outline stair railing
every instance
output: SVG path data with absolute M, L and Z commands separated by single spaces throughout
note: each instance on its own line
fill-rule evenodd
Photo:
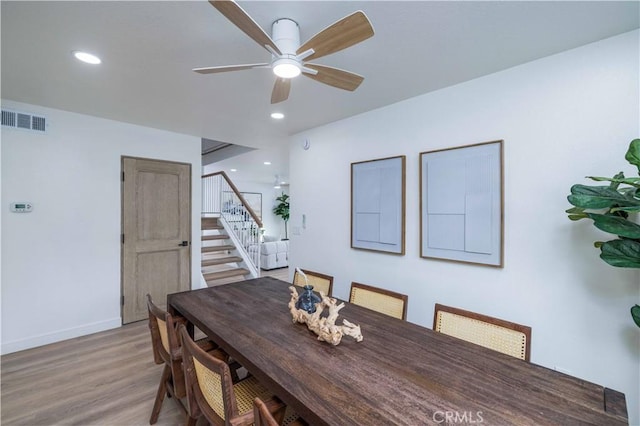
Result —
M 260 259 L 261 239 L 263 224 L 261 220 L 246 201 L 240 192 L 224 171 L 202 176 L 202 215 L 210 214 L 219 216 L 224 227 L 230 235 L 242 257 L 249 260 L 256 273 L 254 275 L 259 275 L 260 267 Z

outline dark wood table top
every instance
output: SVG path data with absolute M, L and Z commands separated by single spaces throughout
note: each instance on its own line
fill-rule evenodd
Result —
M 318 341 L 304 324 L 293 323 L 287 305 L 290 298 L 289 283 L 268 277 L 215 287 L 168 295 L 169 310 L 185 317 L 220 345 L 268 388 L 312 424 L 347 425 L 412 425 L 458 423 L 475 423 L 505 425 L 563 425 L 578 424 L 609 425 L 628 424 L 624 395 L 601 386 L 462 341 L 414 324 L 385 316 L 376 312 L 348 303 L 340 312 L 337 324 L 344 318 L 361 326 L 364 341 L 358 343 L 346 335 L 337 347 Z

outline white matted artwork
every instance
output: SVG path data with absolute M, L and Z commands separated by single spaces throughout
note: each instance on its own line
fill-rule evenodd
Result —
M 503 140 L 420 153 L 420 219 L 421 257 L 447 260 L 503 267 Z
M 405 172 L 406 156 L 401 156 L 351 163 L 351 247 L 355 249 L 371 250 L 403 255 L 405 251 Z
M 258 217 L 262 221 L 262 193 L 246 192 L 241 192 L 241 194 L 247 203 Z

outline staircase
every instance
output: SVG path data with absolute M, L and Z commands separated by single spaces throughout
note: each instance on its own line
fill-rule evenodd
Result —
M 208 286 L 213 286 L 223 284 L 230 282 L 243 280 L 248 277 L 251 273 L 249 269 L 245 268 L 243 258 L 238 255 L 238 252 L 231 239 L 217 217 L 203 217 L 201 226 L 202 232 L 202 274 Z

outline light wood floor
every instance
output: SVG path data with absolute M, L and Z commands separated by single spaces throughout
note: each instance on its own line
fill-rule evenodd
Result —
M 1 378 L 1 409 L 0 422 L 3 426 L 14 425 L 34 426 L 39 425 L 98 425 L 119 426 L 148 425 L 155 395 L 163 366 L 154 364 L 147 321 L 141 321 L 115 329 L 2 356 L 0 360 Z M 184 425 L 184 414 L 171 399 L 165 399 L 157 426 Z M 288 268 L 262 272 L 264 276 L 273 276 L 288 281 Z

